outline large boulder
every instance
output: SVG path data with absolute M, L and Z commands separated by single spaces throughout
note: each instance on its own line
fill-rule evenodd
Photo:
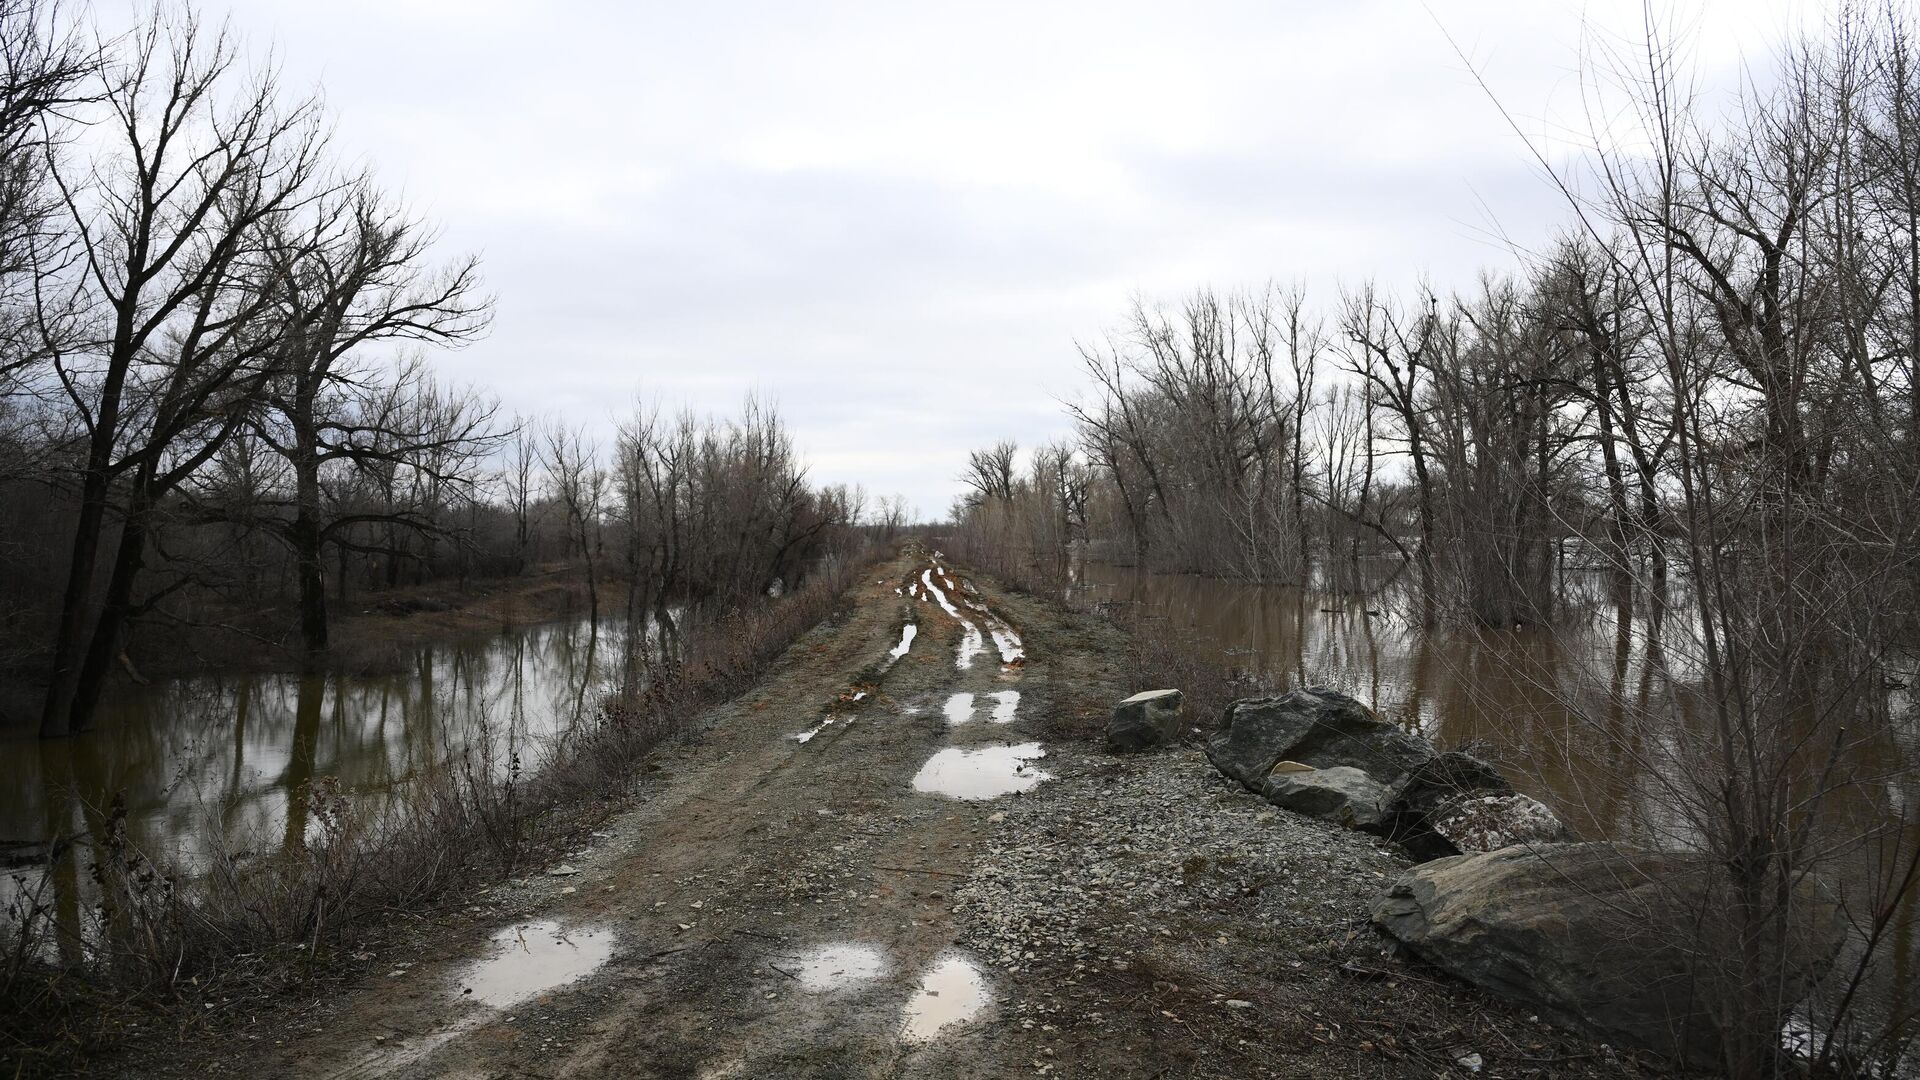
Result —
M 1514 792 L 1512 785 L 1496 767 L 1469 751 L 1449 750 L 1431 756 L 1409 772 L 1396 794 L 1396 811 L 1428 815 L 1444 803 L 1469 792 L 1504 794 Z
M 1224 730 L 1210 739 L 1205 752 L 1216 767 L 1256 793 L 1264 793 L 1268 775 L 1276 763 L 1286 759 L 1322 769 L 1345 766 L 1357 769 L 1389 787 L 1435 755 L 1430 743 L 1378 718 L 1369 708 L 1347 695 L 1324 688 L 1301 688 L 1277 697 L 1242 699 L 1231 704 L 1226 711 Z
M 1711 1017 L 1734 1006 L 1737 977 L 1714 958 L 1738 955 L 1722 871 L 1706 856 L 1595 843 L 1518 847 L 1440 859 L 1414 868 L 1374 903 L 1374 923 L 1428 962 L 1493 993 L 1526 1003 L 1559 1024 L 1679 1059 L 1697 1068 L 1720 1064 L 1721 1036 Z M 1831 900 L 1810 881 L 1799 891 L 1778 969 L 1785 973 L 1775 999 L 1783 1010 L 1791 1007 L 1827 968 L 1843 939 L 1844 927 Z
M 1281 762 L 1269 776 L 1263 794 L 1268 802 L 1279 807 L 1356 829 L 1376 829 L 1385 821 L 1389 789 L 1358 768 L 1348 767 L 1286 769 L 1293 762 Z
M 1114 709 L 1107 728 L 1107 741 L 1110 748 L 1117 751 L 1141 750 L 1161 745 L 1177 737 L 1182 713 L 1182 693 L 1177 688 L 1141 692 L 1121 701 Z

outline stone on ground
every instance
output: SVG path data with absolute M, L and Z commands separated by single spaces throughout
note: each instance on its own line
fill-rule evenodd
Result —
M 1443 806 L 1470 795 L 1511 795 L 1516 789 L 1492 764 L 1467 751 L 1451 750 L 1439 753 L 1413 769 L 1399 786 L 1391 806 L 1390 837 L 1401 845 L 1418 862 L 1484 849 L 1460 847 L 1434 829 L 1434 816 Z
M 1110 748 L 1117 751 L 1142 750 L 1165 744 L 1178 736 L 1182 710 L 1183 693 L 1175 688 L 1141 692 L 1121 701 L 1114 709 L 1107 730 L 1107 741 Z
M 1269 777 L 1263 795 L 1272 805 L 1355 829 L 1372 829 L 1381 826 L 1385 818 L 1389 789 L 1359 769 L 1348 766 L 1335 766 L 1330 768 L 1283 771 L 1278 766 Z

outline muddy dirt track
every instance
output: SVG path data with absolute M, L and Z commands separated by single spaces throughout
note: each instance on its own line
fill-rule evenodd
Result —
M 1365 898 L 1404 864 L 1370 839 L 1272 811 L 1214 778 L 1191 746 L 1120 760 L 1091 741 L 1112 702 L 1130 692 L 1121 634 L 1106 624 L 967 578 L 937 555 L 914 550 L 866 575 L 846 615 L 803 636 L 757 690 L 711 712 L 697 737 L 663 755 L 638 806 L 604 824 L 589 845 L 476 897 L 460 923 L 370 958 L 351 992 L 306 1013 L 234 1033 L 199 1059 L 168 1062 L 173 1075 L 328 1077 L 618 1077 L 1401 1076 L 1470 1075 L 1461 1059 L 1478 1052 L 1489 1076 L 1634 1075 L 1637 1069 L 1383 956 L 1364 922 Z

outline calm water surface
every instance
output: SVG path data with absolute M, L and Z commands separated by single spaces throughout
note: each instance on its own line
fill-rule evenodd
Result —
M 301 838 L 308 826 L 304 794 L 310 781 L 332 777 L 360 808 L 375 808 L 395 789 L 470 756 L 502 771 L 515 756 L 531 768 L 553 738 L 591 713 L 600 694 L 610 689 L 627 638 L 623 624 L 604 619 L 523 627 L 489 638 L 420 648 L 398 672 L 377 675 L 291 674 L 198 677 L 127 688 L 106 704 L 93 731 L 71 739 L 41 741 L 30 731 L 5 732 L 0 743 L 0 841 L 39 841 L 96 830 L 116 796 L 125 800 L 129 838 L 145 850 L 195 861 L 216 848 L 260 851 Z

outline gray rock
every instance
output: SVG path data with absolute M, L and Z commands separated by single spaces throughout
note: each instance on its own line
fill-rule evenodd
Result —
M 1642 850 L 1611 844 L 1562 844 L 1442 858 L 1416 867 L 1374 903 L 1374 923 L 1428 962 L 1489 991 L 1527 1004 L 1558 1024 L 1650 1050 L 1705 1069 L 1720 1065 L 1721 1037 L 1711 1018 L 1734 1007 L 1734 975 L 1708 958 L 1737 955 L 1730 921 L 1718 916 L 1732 905 L 1721 869 L 1703 855 Z M 1829 966 L 1845 930 L 1831 899 L 1809 881 L 1798 896 L 1780 967 L 1786 973 L 1778 1007 L 1788 1011 Z
M 1397 792 L 1395 808 L 1397 812 L 1430 815 L 1442 804 L 1470 792 L 1506 794 L 1515 791 L 1510 782 L 1490 763 L 1468 751 L 1450 750 L 1436 754 L 1410 771 Z
M 1432 816 L 1443 806 L 1469 794 L 1509 795 L 1515 792 L 1510 782 L 1491 764 L 1471 753 L 1457 749 L 1439 753 L 1410 771 L 1397 789 L 1390 808 L 1389 837 L 1402 845 L 1417 862 L 1464 853 L 1462 848 L 1434 830 Z
M 1345 694 L 1325 688 L 1301 688 L 1278 697 L 1244 699 L 1228 705 L 1223 732 L 1210 739 L 1205 751 L 1216 767 L 1251 790 L 1263 794 L 1269 771 L 1281 760 L 1291 760 L 1323 769 L 1346 765 L 1360 770 L 1389 787 L 1435 755 L 1430 743 L 1378 718 L 1369 708 Z
M 1164 744 L 1177 737 L 1182 711 L 1182 692 L 1176 689 L 1144 691 L 1126 699 L 1115 707 L 1107 729 L 1107 741 L 1110 748 L 1117 751 L 1141 750 Z
M 1489 852 L 1517 844 L 1549 844 L 1571 840 L 1571 833 L 1551 809 L 1529 796 L 1518 793 L 1498 794 L 1474 793 L 1454 797 L 1441 805 L 1430 817 L 1432 831 L 1462 853 Z
M 1371 829 L 1380 827 L 1385 818 L 1389 789 L 1359 769 L 1347 765 L 1321 769 L 1275 771 L 1269 775 L 1263 795 L 1273 805 L 1352 828 Z

